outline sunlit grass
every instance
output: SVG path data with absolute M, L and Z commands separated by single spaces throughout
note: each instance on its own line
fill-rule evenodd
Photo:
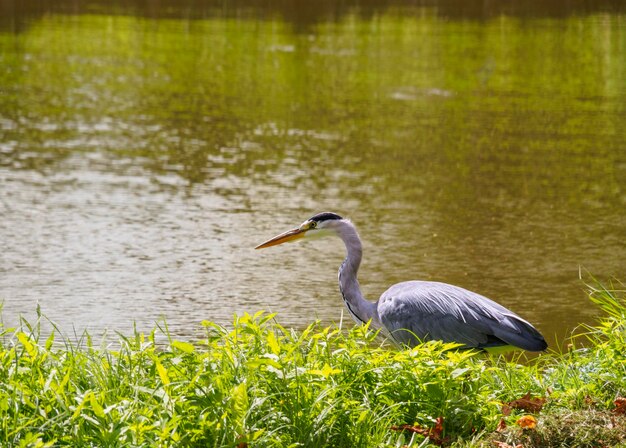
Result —
M 493 446 L 494 441 L 535 446 L 596 446 L 600 437 L 607 447 L 624 442 L 624 417 L 613 412 L 615 398 L 626 395 L 626 305 L 621 291 L 595 287 L 590 295 L 607 313 L 605 320 L 586 334 L 591 343 L 562 354 L 549 354 L 521 363 L 474 352 L 454 350 L 452 345 L 432 342 L 404 352 L 384 346 L 368 328 L 358 327 L 348 331 L 313 324 L 302 332 L 281 327 L 274 316 L 262 313 L 237 317 L 229 329 L 204 321 L 205 337 L 195 342 L 173 340 L 163 324 L 148 335 L 139 333 L 120 338 L 115 347 L 95 347 L 88 335 L 76 344 L 56 334 L 43 338 L 38 326 L 24 322 L 20 329 L 4 328 L 0 349 L 0 446 L 276 446 L 331 446 L 335 447 L 420 446 L 430 443 L 420 434 L 392 430 L 392 426 L 433 427 L 437 418 L 443 418 L 443 444 L 455 446 Z M 514 422 L 528 411 L 518 410 L 503 416 L 503 404 L 527 394 L 548 399 L 541 411 L 536 414 L 537 428 L 521 430 Z M 155 343 L 163 334 L 168 342 L 164 345 Z

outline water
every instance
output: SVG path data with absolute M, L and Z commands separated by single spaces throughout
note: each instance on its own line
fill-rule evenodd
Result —
M 4 2 L 0 6 L 0 289 L 5 324 L 14 325 L 21 314 L 31 320 L 37 306 L 66 333 L 88 329 L 93 333 L 149 329 L 164 316 L 174 334 L 190 338 L 204 319 L 228 325 L 234 313 L 272 310 L 284 326 L 304 327 L 317 317 L 327 323 L 340 321 L 343 310 L 336 283 L 336 271 L 344 255 L 340 241 L 323 240 L 254 251 L 253 246 L 321 211 L 330 210 L 351 218 L 358 226 L 366 250 L 360 276 L 365 295 L 374 300 L 394 282 L 412 279 L 440 280 L 466 287 L 501 302 L 537 325 L 551 342 L 561 340 L 581 323 L 592 323 L 597 311 L 587 301 L 579 271 L 604 279 L 626 279 L 626 11 L 621 2 L 582 3 L 566 8 L 559 3 L 503 5 L 461 1 L 410 3 L 372 2 L 302 5 L 286 1 L 264 6 L 243 2 L 229 8 L 218 3 L 70 2 Z

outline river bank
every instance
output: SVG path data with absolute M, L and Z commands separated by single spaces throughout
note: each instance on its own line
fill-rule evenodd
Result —
M 346 330 L 314 324 L 302 331 L 283 328 L 275 316 L 262 313 L 239 316 L 229 329 L 204 321 L 205 338 L 193 342 L 170 339 L 164 346 L 155 342 L 159 335 L 169 336 L 166 324 L 157 325 L 152 333 L 120 336 L 118 345 L 98 346 L 86 334 L 77 344 L 55 333 L 43 339 L 37 325 L 24 324 L 20 329 L 4 328 L 0 351 L 0 444 L 4 446 L 272 446 L 484 446 L 512 447 L 551 446 L 614 446 L 626 443 L 626 306 L 622 284 L 617 288 L 590 288 L 590 297 L 605 313 L 600 323 L 567 343 L 564 349 L 529 358 L 497 358 L 470 351 L 451 350 L 451 344 L 429 343 L 413 349 L 400 351 L 381 344 L 374 333 L 363 327 Z

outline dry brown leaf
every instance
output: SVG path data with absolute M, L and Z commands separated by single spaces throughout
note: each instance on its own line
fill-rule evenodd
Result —
M 506 422 L 504 418 L 502 418 L 499 423 L 496 429 L 496 432 L 501 432 L 505 430 L 507 426 Z
M 509 415 L 511 408 L 515 409 L 519 409 L 523 410 L 527 412 L 537 413 L 541 410 L 546 401 L 546 398 L 532 398 L 529 393 L 520 398 L 507 403 L 503 404 L 503 415 Z M 509 406 L 508 410 L 509 414 L 505 413 L 505 408 Z
M 617 414 L 618 415 L 626 415 L 626 398 L 622 397 L 619 397 L 614 401 L 615 409 L 613 409 L 613 413 Z
M 443 432 L 443 416 L 442 418 L 441 416 L 436 418 L 435 423 L 435 427 L 431 431 L 438 436 L 440 438 Z
M 404 425 L 395 426 L 391 426 L 390 430 L 399 431 L 407 431 L 417 433 L 426 436 L 428 436 L 429 430 L 428 428 L 423 428 L 418 425 L 414 425 L 402 424 Z
M 517 425 L 524 429 L 533 429 L 537 426 L 537 422 L 536 418 L 530 415 L 526 415 L 518 419 L 516 422 Z
M 395 431 L 407 431 L 417 433 L 425 437 L 428 437 L 432 443 L 437 445 L 441 445 L 445 442 L 445 438 L 442 438 L 443 428 L 443 417 L 438 417 L 435 421 L 435 426 L 432 428 L 425 428 L 418 425 L 408 425 L 408 424 L 397 426 L 392 426 L 391 429 Z

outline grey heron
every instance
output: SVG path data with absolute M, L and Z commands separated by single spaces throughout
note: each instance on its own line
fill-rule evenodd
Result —
M 339 269 L 338 277 L 340 291 L 348 311 L 358 324 L 369 322 L 374 329 L 384 329 L 397 344 L 413 346 L 422 341 L 435 340 L 458 343 L 465 347 L 482 349 L 504 346 L 511 346 L 531 351 L 543 351 L 548 347 L 545 339 L 531 324 L 503 306 L 481 295 L 454 285 L 431 281 L 409 281 L 396 284 L 387 289 L 374 304 L 362 296 L 357 274 L 362 258 L 362 243 L 353 223 L 332 212 L 324 212 L 315 215 L 305 221 L 298 227 L 280 234 L 256 247 L 260 249 L 314 235 L 336 234 L 345 243 L 346 257 Z

